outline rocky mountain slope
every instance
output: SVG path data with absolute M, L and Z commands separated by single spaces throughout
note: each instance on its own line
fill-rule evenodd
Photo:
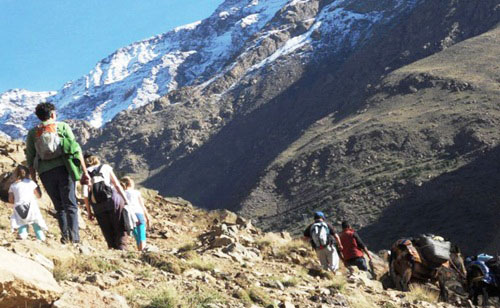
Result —
M 257 219 L 258 225 L 268 230 L 290 229 L 298 233 L 314 209 L 322 209 L 334 220 L 351 219 L 374 247 L 384 246 L 397 237 L 412 235 L 427 230 L 442 234 L 465 246 L 470 253 L 480 250 L 496 252 L 499 224 L 492 218 L 498 206 L 497 148 L 499 139 L 498 80 L 498 59 L 500 8 L 497 1 L 424 1 L 412 2 L 376 1 L 361 4 L 355 1 L 293 1 L 278 12 L 257 37 L 251 37 L 245 46 L 257 46 L 241 53 L 222 74 L 209 82 L 173 91 L 163 98 L 136 110 L 122 113 L 87 145 L 127 172 L 133 172 L 146 179 L 143 184 L 171 195 L 179 195 L 207 208 L 228 208 Z M 478 226 L 473 228 L 462 228 L 464 224 Z M 426 208 L 426 215 L 419 215 Z
M 375 248 L 385 246 L 396 237 L 406 236 L 430 229 L 451 238 L 472 252 L 479 250 L 495 252 L 498 235 L 498 223 L 492 217 L 498 208 L 497 151 L 499 137 L 498 86 L 498 26 L 500 11 L 498 0 L 467 1 L 395 0 L 372 1 L 338 0 L 287 1 L 227 0 L 206 20 L 124 48 L 99 63 L 92 73 L 74 83 L 70 83 L 50 99 L 58 105 L 62 117 L 90 120 L 93 125 L 73 120 L 72 124 L 87 150 L 95 152 L 114 164 L 120 172 L 133 173 L 147 186 L 169 195 L 180 196 L 208 209 L 227 208 L 254 219 L 265 230 L 288 229 L 297 234 L 314 209 L 323 209 L 332 220 L 350 219 Z M 122 110 L 139 107 L 121 112 L 102 129 L 96 128 Z M 461 228 L 465 223 L 478 228 Z M 422 208 L 428 216 L 420 215 Z
M 318 264 L 310 247 L 299 240 L 293 240 L 288 233 L 265 233 L 253 226 L 251 222 L 228 211 L 204 211 L 179 198 L 165 198 L 150 190 L 141 190 L 153 219 L 152 226 L 148 233 L 149 251 L 144 253 L 135 252 L 131 242 L 128 251 L 111 251 L 106 249 L 102 235 L 95 222 L 87 220 L 84 210 L 80 221 L 82 242 L 76 246 L 59 244 L 60 234 L 51 204 L 46 197 L 39 203 L 49 228 L 46 244 L 32 239 L 17 241 L 8 224 L 11 211 L 4 202 L 0 201 L 0 290 L 0 306 L 5 308 L 24 307 L 55 307 L 59 308 L 88 307 L 212 307 L 350 307 L 354 308 L 387 307 L 433 308 L 468 307 L 468 302 L 458 294 L 453 294 L 450 304 L 436 303 L 437 289 L 431 285 L 417 287 L 406 293 L 384 288 L 382 282 L 370 279 L 366 274 L 355 270 L 351 273 L 343 267 L 336 277 L 318 269 Z M 22 143 L 0 140 L 0 175 L 12 171 L 16 161 L 22 161 Z M 377 277 L 382 280 L 387 269 L 385 261 L 374 256 Z

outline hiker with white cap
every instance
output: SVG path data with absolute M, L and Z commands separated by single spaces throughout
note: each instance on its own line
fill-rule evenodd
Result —
M 313 248 L 316 252 L 318 258 L 324 270 L 329 270 L 335 273 L 339 267 L 339 256 L 335 247 L 333 239 L 335 240 L 340 250 L 342 250 L 342 246 L 339 237 L 335 231 L 334 227 L 330 223 L 326 222 L 326 218 L 323 212 L 318 211 L 314 213 L 314 222 L 305 229 L 304 234 L 305 239 L 309 239 Z

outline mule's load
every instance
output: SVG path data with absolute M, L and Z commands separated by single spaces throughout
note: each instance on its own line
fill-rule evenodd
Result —
M 446 262 L 450 260 L 450 256 L 451 244 L 449 241 L 445 241 L 442 237 L 427 235 L 423 235 L 414 240 L 417 246 L 424 259 L 432 263 L 437 264 L 441 264 Z

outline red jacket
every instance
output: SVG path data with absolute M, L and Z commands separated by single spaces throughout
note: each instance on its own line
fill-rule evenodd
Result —
M 356 258 L 363 257 L 363 253 L 362 248 L 363 244 L 359 245 L 357 240 L 357 236 L 354 230 L 352 229 L 345 229 L 340 235 L 340 240 L 342 244 L 343 248 L 342 252 L 344 257 L 344 260 L 348 260 Z

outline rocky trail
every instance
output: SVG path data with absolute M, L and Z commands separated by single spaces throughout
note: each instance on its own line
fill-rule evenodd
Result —
M 276 233 L 265 233 L 252 225 L 251 221 L 228 211 L 208 211 L 200 209 L 179 198 L 166 198 L 150 190 L 142 190 L 153 221 L 152 227 L 148 232 L 149 252 L 137 252 L 130 237 L 128 251 L 111 251 L 106 249 L 104 240 L 96 223 L 87 220 L 82 205 L 81 243 L 77 245 L 60 245 L 59 232 L 52 208 L 45 195 L 39 203 L 49 228 L 46 242 L 42 243 L 34 239 L 16 240 L 16 233 L 10 232 L 9 217 L 12 211 L 4 201 L 0 202 L 0 307 L 241 307 L 440 307 L 467 307 L 468 301 L 457 295 L 452 296 L 452 304 L 437 303 L 437 288 L 433 286 L 415 286 L 411 292 L 405 293 L 390 289 L 385 290 L 381 281 L 387 269 L 386 261 L 376 256 L 375 269 L 378 280 L 372 280 L 365 272 L 349 271 L 343 266 L 336 276 L 319 270 L 319 263 L 308 244 L 293 238 L 286 232 Z M 4 174 L 14 168 L 13 161 L 22 162 L 22 143 L 0 140 L 0 173 Z

